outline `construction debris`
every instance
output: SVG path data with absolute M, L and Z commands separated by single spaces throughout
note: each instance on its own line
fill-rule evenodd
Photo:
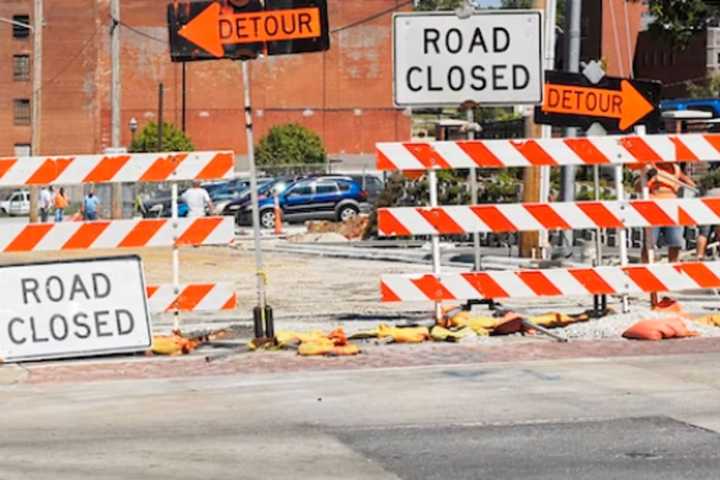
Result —
M 369 220 L 367 216 L 357 216 L 344 222 L 316 221 L 307 222 L 307 234 L 315 234 L 336 233 L 341 235 L 348 240 L 358 240 L 363 238 L 364 234 L 367 229 L 369 224 Z

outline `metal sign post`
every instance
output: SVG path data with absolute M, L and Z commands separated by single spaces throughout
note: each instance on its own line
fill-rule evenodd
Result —
M 253 310 L 255 338 L 261 341 L 272 341 L 274 334 L 272 309 L 267 305 L 266 290 L 266 274 L 263 263 L 259 214 L 257 177 L 254 154 L 254 142 L 249 67 L 247 62 L 262 54 L 270 56 L 324 51 L 330 49 L 330 32 L 326 0 L 304 0 L 294 9 L 296 2 L 282 2 L 251 0 L 235 1 L 222 0 L 184 1 L 173 0 L 167 7 L 171 59 L 175 62 L 228 59 L 240 60 L 242 67 L 247 148 L 250 173 L 250 187 L 257 284 L 257 305 Z
M 270 337 L 273 330 L 271 308 L 266 304 L 266 275 L 264 268 L 261 244 L 261 234 L 259 216 L 259 204 L 257 186 L 257 176 L 254 153 L 254 145 L 253 124 L 249 68 L 247 60 L 241 60 L 243 79 L 245 118 L 245 126 L 247 138 L 247 146 L 250 180 L 250 187 L 256 268 L 257 286 L 257 305 L 253 311 L 255 338 Z M 265 325 L 265 331 L 263 335 L 263 325 Z

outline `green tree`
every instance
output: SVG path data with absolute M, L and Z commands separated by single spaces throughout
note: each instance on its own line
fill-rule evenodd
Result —
M 453 10 L 463 5 L 465 0 L 419 0 L 416 6 L 416 10 L 421 11 L 432 11 Z
M 259 166 L 275 166 L 325 163 L 326 152 L 321 139 L 315 132 L 301 125 L 291 123 L 272 127 L 268 133 L 260 141 L 256 148 L 256 158 Z
M 163 138 L 162 147 L 160 150 L 158 139 L 159 139 L 158 124 L 155 122 L 150 122 L 145 126 L 135 138 L 129 148 L 130 152 L 155 152 L 162 151 L 177 152 L 181 151 L 185 152 L 194 150 L 194 147 L 190 139 L 179 129 L 170 123 L 163 122 Z
M 704 81 L 696 83 L 692 82 L 687 82 L 687 89 L 688 95 L 692 98 L 701 98 L 720 97 L 720 75 L 708 76 Z
M 532 8 L 533 4 L 533 0 L 502 0 L 501 4 L 501 8 L 508 9 L 528 9 Z
M 673 40 L 681 45 L 686 45 L 695 33 L 705 29 L 710 22 L 716 22 L 720 14 L 720 2 L 716 1 L 694 0 L 649 0 L 649 12 L 656 18 L 650 28 L 659 33 L 670 36 Z

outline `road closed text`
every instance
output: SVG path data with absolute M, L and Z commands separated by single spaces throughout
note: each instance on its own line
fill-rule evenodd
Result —
M 428 105 L 458 105 L 466 101 L 494 103 L 536 103 L 542 98 L 542 73 L 540 62 L 540 20 L 537 12 L 526 12 L 522 14 L 502 15 L 476 15 L 468 19 L 459 19 L 454 15 L 414 15 L 400 14 L 395 16 L 394 45 L 395 101 L 399 106 Z
M 499 64 L 460 64 L 448 66 L 434 65 L 411 66 L 407 70 L 406 79 L 407 87 L 410 91 L 417 92 L 424 90 L 442 92 L 447 90 L 457 92 L 469 89 L 478 92 L 489 90 L 523 90 L 529 85 L 530 73 L 526 65 L 501 63 Z M 508 50 L 511 41 L 509 31 L 503 27 L 495 27 L 488 33 L 477 27 L 470 38 L 464 36 L 461 30 L 453 28 L 443 32 L 435 28 L 427 28 L 423 30 L 423 47 L 425 55 L 454 55 L 466 51 L 468 55 L 477 55 L 490 52 L 502 53 Z
M 120 257 L 108 259 L 7 267 L 0 267 L 0 287 L 7 295 L 5 304 L 0 306 L 0 356 L 5 359 L 31 359 L 143 350 L 150 344 L 150 326 L 140 260 L 136 257 Z
M 135 319 L 132 312 L 124 308 L 81 311 L 70 313 L 54 313 L 48 318 L 37 318 L 36 314 L 25 317 L 16 316 L 7 321 L 7 337 L 14 345 L 22 345 L 26 343 L 62 342 L 70 336 L 82 340 L 105 337 L 128 335 L 134 331 Z M 58 276 L 50 276 L 44 279 L 32 278 L 21 278 L 21 284 L 23 303 L 30 307 L 44 303 L 57 303 L 106 299 L 112 294 L 110 278 L 103 273 L 96 272 L 88 276 L 74 275 L 68 283 Z

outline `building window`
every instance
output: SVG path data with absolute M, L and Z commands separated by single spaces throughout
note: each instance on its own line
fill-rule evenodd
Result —
M 30 125 L 31 121 L 31 114 L 30 99 L 14 99 L 14 124 L 22 126 Z
M 16 15 L 12 17 L 13 21 L 13 29 L 13 38 L 28 38 L 30 34 L 30 29 L 27 27 L 20 24 L 29 25 L 30 19 L 29 15 Z
M 26 81 L 30 79 L 30 59 L 29 55 L 14 55 L 13 68 L 13 79 L 16 81 Z
M 26 157 L 31 156 L 31 145 L 29 144 L 15 144 L 14 147 L 14 153 L 15 157 Z

